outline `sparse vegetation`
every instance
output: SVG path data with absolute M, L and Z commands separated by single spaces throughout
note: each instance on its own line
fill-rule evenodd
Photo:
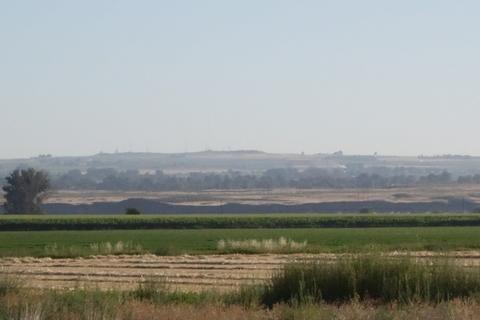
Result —
M 94 255 L 108 255 L 131 254 L 140 254 L 145 253 L 145 251 L 140 244 L 136 244 L 132 242 L 118 241 L 114 243 L 108 242 L 94 243 L 90 243 L 88 247 L 82 246 L 84 247 L 76 246 L 66 246 L 62 245 L 60 246 L 55 243 L 48 245 L 44 246 L 44 252 L 45 256 L 52 257 L 74 257 Z
M 307 241 L 299 242 L 283 237 L 276 239 L 267 239 L 259 240 L 255 239 L 239 240 L 219 240 L 217 243 L 217 250 L 224 252 L 253 253 L 284 253 L 301 252 L 305 249 L 307 245 Z

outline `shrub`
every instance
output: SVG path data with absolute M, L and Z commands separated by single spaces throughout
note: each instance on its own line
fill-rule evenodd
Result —
M 125 214 L 128 215 L 140 215 L 141 213 L 138 209 L 134 208 L 128 208 L 125 210 Z
M 402 303 L 417 302 L 439 302 L 457 298 L 471 297 L 480 293 L 480 273 L 445 261 L 438 261 L 427 264 L 418 263 L 408 258 L 385 258 L 373 256 L 340 259 L 332 263 L 318 262 L 306 262 L 287 266 L 279 273 L 275 275 L 267 286 L 261 301 L 268 306 L 283 302 L 294 303 L 317 302 L 345 302 L 353 299 L 368 300 L 379 300 L 383 302 L 390 302 L 394 301 Z

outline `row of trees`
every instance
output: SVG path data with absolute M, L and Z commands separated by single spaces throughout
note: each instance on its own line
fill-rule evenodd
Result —
M 316 168 L 310 168 L 303 171 L 288 168 L 286 169 L 271 169 L 260 175 L 246 175 L 238 172 L 216 173 L 193 173 L 181 176 L 177 175 L 166 175 L 161 172 L 157 172 L 152 175 L 141 175 L 137 171 L 117 172 L 113 169 L 88 171 L 86 175 L 78 171 L 72 171 L 55 179 L 54 186 L 60 189 L 92 189 L 115 190 L 142 190 L 155 191 L 178 190 L 231 189 L 262 188 L 356 188 L 377 188 L 450 183 L 454 182 L 450 174 L 445 172 L 418 177 L 401 175 L 387 177 L 376 174 L 362 174 L 355 176 L 350 176 L 337 172 L 331 172 Z M 4 208 L 7 213 L 40 213 L 42 202 L 46 196 L 51 184 L 47 172 L 31 169 L 15 170 L 5 179 L 6 183 L 3 187 L 5 198 Z M 460 183 L 480 183 L 480 175 L 459 177 L 455 182 Z
M 90 169 L 86 172 L 75 170 L 52 178 L 52 185 L 59 189 L 77 189 L 130 191 L 128 190 L 156 191 L 178 191 L 220 189 L 278 188 L 382 188 L 437 184 L 445 184 L 454 182 L 451 175 L 447 172 L 433 173 L 423 176 L 418 176 L 398 174 L 390 176 L 370 173 L 348 174 L 341 170 L 328 170 L 317 168 L 308 168 L 302 171 L 292 168 L 281 168 L 279 169 L 271 169 L 257 175 L 231 171 L 219 173 L 213 173 L 197 172 L 184 175 L 169 175 L 159 171 L 149 174 L 141 174 L 135 170 L 119 172 L 113 169 Z

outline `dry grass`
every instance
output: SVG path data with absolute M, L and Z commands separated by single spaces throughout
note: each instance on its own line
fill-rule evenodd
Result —
M 102 255 L 107 254 L 113 254 L 136 253 L 142 253 L 143 249 L 141 245 L 130 242 L 117 241 L 117 242 L 113 244 L 109 242 L 99 243 L 94 243 L 90 244 L 90 249 L 94 254 L 98 254 Z
M 52 245 L 45 246 L 44 251 L 45 255 L 49 257 L 73 257 L 95 255 L 109 255 L 132 254 L 141 254 L 146 252 L 141 245 L 128 241 L 126 242 L 122 241 L 118 241 L 113 243 L 109 242 L 95 243 L 91 243 L 88 247 L 72 246 L 60 246 L 55 243 Z
M 438 304 L 419 304 L 401 305 L 395 304 L 379 305 L 368 303 L 351 302 L 337 306 L 333 305 L 309 305 L 298 308 L 293 308 L 285 306 L 277 306 L 272 310 L 281 316 L 270 319 L 317 319 L 321 320 L 325 319 L 352 320 L 402 320 L 406 319 L 419 320 L 460 320 L 479 319 L 480 305 L 477 301 L 468 301 L 457 300 L 446 303 Z
M 267 239 L 259 240 L 255 239 L 239 240 L 221 240 L 217 242 L 217 249 L 221 251 L 228 252 L 246 252 L 265 253 L 294 252 L 300 252 L 304 250 L 307 245 L 307 241 L 299 242 L 294 241 L 290 239 L 283 237 L 278 238 L 280 239 Z
M 327 320 L 333 319 L 340 320 L 400 320 L 407 319 L 418 320 L 422 319 L 437 320 L 468 320 L 479 319 L 480 311 L 480 302 L 472 300 L 456 300 L 439 304 L 385 304 L 379 305 L 372 303 L 355 301 L 339 305 L 320 304 L 295 307 L 284 305 L 277 305 L 270 309 L 255 307 L 248 308 L 237 305 L 208 304 L 196 305 L 179 303 L 157 304 L 151 301 L 129 300 L 125 301 L 114 296 L 106 297 L 86 294 L 54 295 L 40 295 L 31 294 L 27 295 L 10 294 L 0 298 L 0 319 L 37 320 L 49 319 L 92 320 L 124 320 L 157 319 L 180 320 L 186 319 L 199 320 L 302 320 L 310 319 Z
M 0 296 L 0 319 L 25 320 L 58 320 L 62 319 L 77 320 L 124 320 L 157 319 L 180 320 L 186 319 L 199 320 L 302 320 L 310 319 L 327 320 L 400 320 L 407 319 L 418 320 L 422 319 L 437 320 L 471 320 L 480 318 L 480 300 L 473 298 L 458 299 L 439 303 L 381 303 L 369 300 L 360 301 L 356 299 L 341 304 L 311 303 L 297 305 L 277 304 L 268 309 L 255 304 L 242 303 L 242 297 L 235 303 L 227 302 L 224 295 L 212 293 L 206 294 L 167 293 L 163 285 L 156 286 L 156 281 L 154 286 L 140 286 L 138 290 L 130 292 L 108 291 L 77 289 L 71 291 L 31 290 L 19 287 L 11 287 Z
M 261 309 L 246 309 L 240 306 L 219 306 L 211 305 L 203 306 L 181 305 L 172 304 L 170 305 L 158 306 L 142 302 L 132 302 L 125 305 L 120 312 L 121 314 L 119 318 L 123 320 L 132 319 L 158 319 L 179 320 L 192 319 L 205 320 L 252 320 L 281 319 L 274 316 L 274 312 Z
M 406 306 L 392 305 L 384 305 L 378 306 L 371 304 L 362 304 L 355 302 L 338 306 L 330 305 L 312 305 L 296 308 L 279 305 L 270 310 L 258 308 L 245 308 L 238 306 L 219 306 L 211 305 L 203 306 L 181 305 L 176 304 L 159 306 L 142 302 L 129 302 L 119 310 L 118 319 L 158 319 L 181 320 L 185 319 L 206 320 L 214 319 L 219 320 L 304 320 L 308 319 L 329 320 L 337 319 L 342 320 L 402 320 L 406 319 L 419 320 L 460 320 L 479 319 L 480 305 L 476 302 L 454 301 L 449 303 L 437 305 L 431 305 L 419 304 Z
M 104 291 L 78 288 L 71 290 L 31 290 L 19 285 L 10 275 L 4 282 L 6 288 L 0 296 L 0 319 L 37 320 L 49 319 L 94 320 L 114 320 L 159 319 L 238 320 L 242 319 L 263 320 L 331 319 L 342 320 L 399 320 L 404 319 L 459 320 L 480 319 L 480 297 L 473 291 L 462 298 L 441 300 L 417 300 L 413 299 L 409 301 L 376 299 L 371 295 L 362 299 L 360 295 L 354 295 L 353 299 L 324 303 L 325 299 L 315 303 L 310 299 L 305 299 L 304 303 L 295 304 L 285 303 L 275 304 L 270 308 L 261 307 L 259 298 L 263 291 L 262 286 L 257 287 L 259 291 L 248 290 L 231 293 L 208 292 L 192 293 L 168 290 L 162 278 L 148 279 L 134 291 Z M 371 270 L 372 281 L 383 277 L 378 275 L 385 264 L 361 264 L 360 270 Z M 439 279 L 448 280 L 447 272 L 455 278 L 455 283 L 462 284 L 460 269 L 448 269 L 442 272 Z M 414 273 L 419 280 L 414 282 L 429 283 L 417 275 L 424 271 L 423 266 Z M 449 281 L 433 281 L 451 288 Z M 331 278 L 336 276 L 330 267 L 327 276 Z M 408 270 L 414 266 L 406 264 Z M 339 280 L 332 281 L 338 285 Z M 317 281 L 318 286 L 323 282 Z M 450 290 L 452 294 L 456 291 Z
M 30 287 L 43 288 L 71 289 L 79 286 L 93 287 L 105 290 L 134 290 L 143 279 L 163 277 L 170 287 L 178 290 L 199 292 L 213 289 L 224 292 L 229 292 L 239 287 L 254 284 L 262 284 L 283 267 L 296 261 L 313 260 L 327 264 L 341 257 L 346 257 L 350 255 L 320 254 L 309 255 L 301 254 L 222 254 L 215 255 L 200 255 L 192 256 L 188 255 L 168 256 L 142 255 L 120 255 L 98 256 L 83 258 L 60 258 L 52 260 L 51 258 L 0 258 L 0 272 L 19 277 Z M 447 254 L 427 252 L 411 253 L 393 253 L 387 257 L 399 259 L 406 255 L 420 262 L 425 262 L 431 260 L 449 260 L 453 263 L 476 270 L 480 267 L 480 251 L 467 251 Z

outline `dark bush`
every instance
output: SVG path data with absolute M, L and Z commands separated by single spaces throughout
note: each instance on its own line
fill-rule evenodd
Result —
M 128 215 L 140 215 L 141 213 L 138 209 L 134 208 L 128 208 L 125 210 L 125 214 Z

